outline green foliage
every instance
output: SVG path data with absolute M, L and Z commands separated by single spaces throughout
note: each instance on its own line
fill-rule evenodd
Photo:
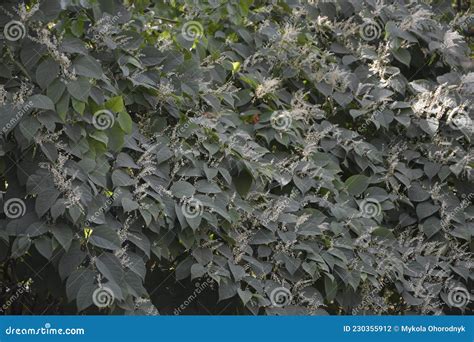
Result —
M 3 213 L 0 217 L 0 299 L 6 301 L 9 293 L 28 281 L 28 298 L 9 312 L 25 313 L 49 306 L 56 313 L 154 314 L 171 312 L 161 296 L 175 297 L 179 307 L 195 288 L 189 280 L 197 280 L 218 297 L 209 306 L 231 303 L 232 313 L 272 314 L 431 313 L 466 312 L 473 281 L 473 173 L 472 136 L 473 65 L 465 35 L 473 21 L 469 13 L 455 16 L 447 0 L 428 5 L 425 1 L 346 0 L 334 1 L 190 1 L 47 0 L 27 2 L 25 7 L 14 1 L 1 3 L 0 22 L 3 31 L 0 68 L 0 187 Z M 183 285 L 189 292 L 176 294 Z

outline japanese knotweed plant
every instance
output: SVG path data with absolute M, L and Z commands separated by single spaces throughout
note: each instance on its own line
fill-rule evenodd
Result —
M 0 306 L 2 313 L 75 313 L 146 314 L 186 313 L 185 306 L 198 301 L 201 288 L 219 295 L 205 310 L 214 311 L 218 301 L 230 302 L 236 313 L 267 314 L 423 314 L 462 313 L 472 310 L 474 210 L 473 162 L 473 62 L 471 56 L 473 18 L 470 11 L 454 12 L 449 1 L 394 0 L 282 1 L 172 0 L 33 0 L 22 3 L 4 0 L 0 7 L 0 130 Z M 162 296 L 176 297 L 173 306 L 159 300 Z

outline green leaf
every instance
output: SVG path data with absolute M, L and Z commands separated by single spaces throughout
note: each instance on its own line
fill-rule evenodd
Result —
M 92 270 L 82 268 L 77 270 L 73 271 L 66 281 L 66 294 L 69 302 L 73 301 L 78 295 L 79 290 L 86 284 L 93 284 L 94 280 L 96 276 L 95 272 L 91 271 Z
M 59 72 L 59 64 L 50 58 L 48 58 L 40 64 L 36 70 L 36 80 L 42 89 L 46 89 L 53 81 L 57 76 Z
M 115 187 L 116 186 L 128 186 L 132 185 L 136 183 L 136 181 L 129 176 L 125 171 L 121 170 L 115 170 L 112 174 L 112 181 Z
M 84 31 L 84 21 L 82 20 L 74 20 L 71 24 L 71 31 L 76 37 L 80 37 L 83 35 Z
M 139 276 L 132 272 L 126 272 L 124 276 L 125 281 L 129 287 L 132 291 L 132 294 L 136 297 L 145 297 L 148 295 L 147 290 L 143 287 L 142 280 Z
M 199 278 L 203 276 L 206 272 L 206 268 L 200 264 L 198 263 L 194 264 L 193 264 L 191 268 L 191 279 Z
M 202 193 L 210 193 L 214 194 L 222 192 L 221 191 L 221 190 L 217 184 L 209 182 L 205 180 L 201 180 L 196 183 L 197 192 L 198 191 Z
M 35 222 L 30 225 L 29 225 L 27 230 L 26 231 L 26 235 L 32 238 L 40 236 L 48 232 L 48 228 L 47 224 L 44 223 L 46 222 Z
M 417 183 L 414 183 L 408 190 L 408 195 L 410 199 L 411 200 L 415 202 L 422 202 L 427 200 L 430 196 L 430 194 L 425 190 Z
M 324 282 L 326 297 L 327 301 L 331 302 L 332 301 L 335 299 L 337 293 L 338 287 L 338 285 L 336 281 L 331 279 L 326 275 L 325 277 L 324 275 Z
M 66 279 L 72 272 L 76 270 L 77 267 L 82 263 L 86 256 L 85 252 L 81 250 L 80 242 L 76 241 L 71 247 L 61 258 L 58 267 L 59 274 L 62 280 Z
M 263 244 L 268 244 L 276 241 L 276 237 L 275 236 L 272 232 L 265 229 L 262 229 L 257 231 L 250 241 L 249 244 L 254 244 L 258 245 Z
M 64 121 L 65 121 L 69 110 L 69 103 L 71 98 L 69 94 L 65 92 L 57 104 L 57 112 L 60 118 Z
M 208 248 L 198 248 L 194 250 L 192 254 L 196 260 L 196 261 L 202 265 L 206 265 L 213 260 L 213 255 L 212 251 Z
M 189 276 L 191 272 L 191 268 L 194 263 L 193 259 L 190 257 L 185 258 L 181 263 L 180 262 L 176 268 L 176 278 L 177 280 L 181 280 L 186 278 L 189 277 Z
M 130 212 L 139 209 L 139 204 L 131 199 L 126 197 L 123 197 L 121 203 L 122 201 L 122 204 L 124 212 Z
M 96 264 L 97 268 L 101 273 L 104 277 L 113 282 L 117 285 L 121 284 L 123 280 L 123 271 L 122 266 L 119 259 L 113 254 L 109 253 L 104 253 L 96 259 Z
M 36 199 L 35 204 L 35 209 L 39 217 L 43 216 L 53 205 L 59 196 L 60 192 L 54 188 L 49 188 L 51 189 L 46 189 L 46 190 L 39 193 Z
M 392 52 L 394 57 L 402 63 L 404 64 L 408 67 L 410 67 L 411 56 L 409 51 L 405 49 L 399 48 L 400 49 L 392 50 Z
M 72 80 L 68 82 L 66 87 L 67 87 L 69 94 L 75 98 L 76 99 L 82 102 L 87 102 L 87 100 L 90 94 L 91 86 L 88 79 L 83 77 L 80 77 L 76 79 L 78 80 Z
M 68 211 L 72 218 L 74 223 L 78 220 L 81 214 L 81 211 L 78 205 L 74 205 L 70 207 L 69 206 Z
M 369 177 L 362 175 L 355 175 L 348 178 L 345 183 L 349 193 L 354 196 L 357 196 L 363 193 L 367 188 L 369 184 Z
M 441 220 L 435 217 L 430 217 L 424 221 L 422 225 L 422 227 L 423 231 L 427 238 L 431 238 L 433 236 L 439 231 L 441 230 Z
M 103 131 L 95 131 L 91 133 L 90 132 L 89 136 L 94 139 L 98 141 L 103 143 L 106 147 L 108 144 L 109 138 L 107 134 Z
M 34 108 L 49 110 L 55 110 L 55 107 L 53 101 L 48 97 L 44 95 L 39 94 L 35 95 L 34 95 L 28 99 L 32 102 L 33 109 Z
M 245 197 L 249 191 L 253 182 L 253 178 L 251 174 L 248 171 L 244 170 L 238 176 L 234 177 L 233 178 L 233 182 L 235 186 L 237 191 L 241 196 Z
M 77 308 L 78 306 L 78 311 L 82 311 L 94 304 L 93 303 L 93 294 L 97 287 L 96 285 L 92 283 L 86 282 L 80 288 L 77 294 L 76 300 Z
M 89 239 L 89 242 L 93 245 L 102 248 L 115 251 L 121 247 L 121 242 L 116 231 L 110 227 L 106 225 L 102 225 L 93 228 L 92 234 Z
M 253 295 L 250 291 L 246 290 L 242 290 L 239 288 L 238 287 L 237 291 L 242 301 L 243 305 L 247 305 L 247 304 L 253 296 Z
M 53 246 L 51 238 L 50 238 L 46 236 L 42 236 L 41 238 L 35 239 L 34 244 L 39 253 L 44 256 L 47 260 L 50 260 L 53 254 Z
M 228 263 L 229 268 L 235 281 L 239 281 L 244 277 L 246 273 L 244 268 L 243 267 L 239 265 L 236 265 L 233 263 L 234 262 L 229 260 Z
M 144 252 L 146 256 L 150 257 L 151 246 L 150 241 L 146 235 L 137 232 L 132 234 L 131 234 L 127 237 L 129 241 L 139 248 Z
M 419 204 L 418 204 L 416 208 L 416 212 L 419 219 L 420 220 L 421 220 L 432 215 L 438 211 L 440 207 L 437 205 L 432 204 L 428 202 L 424 202 Z
M 117 122 L 118 121 L 122 130 L 128 134 L 130 134 L 132 131 L 132 126 L 133 122 L 130 116 L 127 112 L 123 111 L 118 114 Z
M 47 88 L 46 95 L 55 103 L 57 103 L 61 98 L 64 93 L 66 86 L 59 78 L 56 78 Z
M 185 181 L 178 181 L 172 185 L 170 189 L 174 196 L 179 197 L 191 197 L 194 195 L 195 191 L 196 190 L 194 186 L 189 183 Z
M 390 239 L 394 239 L 395 237 L 392 231 L 386 228 L 382 227 L 377 227 L 379 228 L 374 229 L 372 233 L 372 235 Z
M 11 257 L 15 259 L 19 258 L 28 252 L 31 245 L 31 239 L 28 237 L 24 236 L 20 236 L 15 239 L 12 245 Z
M 76 112 L 82 115 L 84 112 L 86 105 L 84 102 L 80 102 L 74 99 L 72 99 L 72 103 L 73 107 L 74 108 Z
M 125 136 L 124 132 L 120 127 L 119 123 L 115 123 L 112 128 L 108 129 L 105 134 L 107 134 L 109 139 L 108 148 L 113 151 L 117 152 L 121 150 L 124 144 L 125 140 Z
M 80 54 L 85 55 L 89 52 L 85 46 L 85 42 L 83 40 L 72 37 L 65 37 L 62 41 L 62 43 L 61 48 L 66 52 L 73 54 Z
M 99 62 L 90 56 L 84 55 L 86 56 L 78 56 L 73 62 L 73 67 L 77 75 L 98 79 L 102 78 L 103 74 L 102 68 Z
M 224 278 L 220 281 L 218 293 L 219 293 L 219 301 L 234 297 L 237 293 L 237 285 L 233 282 Z
M 51 225 L 50 229 L 56 239 L 66 251 L 68 251 L 71 245 L 73 237 L 73 234 L 71 228 L 64 224 L 56 224 L 52 226 Z
M 115 96 L 106 101 L 104 105 L 106 109 L 108 109 L 116 113 L 121 113 L 119 112 L 125 111 L 125 107 L 122 96 Z

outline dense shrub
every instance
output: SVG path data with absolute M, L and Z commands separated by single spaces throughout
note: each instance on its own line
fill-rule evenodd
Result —
M 44 0 L 24 4 L 1 2 L 0 120 L 0 185 L 2 193 L 0 224 L 0 301 L 2 313 L 98 313 L 129 314 L 184 313 L 192 305 L 197 313 L 308 314 L 344 314 L 459 313 L 468 311 L 473 279 L 473 200 L 472 106 L 474 82 L 468 37 L 472 32 L 472 15 L 453 11 L 449 1 L 426 2 L 420 0 L 256 1 Z

